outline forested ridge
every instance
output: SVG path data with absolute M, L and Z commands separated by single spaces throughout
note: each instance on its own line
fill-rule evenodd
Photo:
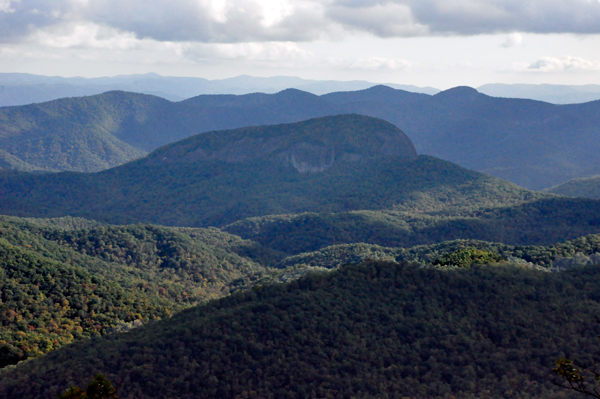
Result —
M 573 179 L 559 185 L 549 188 L 545 191 L 556 194 L 572 197 L 578 197 L 600 199 L 600 176 L 594 176 L 585 178 Z
M 531 100 L 490 97 L 467 87 L 456 87 L 432 96 L 412 93 L 383 86 L 376 86 L 365 90 L 333 93 L 320 96 L 292 89 L 273 94 L 256 93 L 245 95 L 204 95 L 175 103 L 150 95 L 115 91 L 87 97 L 67 98 L 40 104 L 0 108 L 0 167 L 20 170 L 81 171 L 100 171 L 142 156 L 159 147 L 193 135 L 211 131 L 261 125 L 289 123 L 322 116 L 355 113 L 384 119 L 406 132 L 416 145 L 419 153 L 446 159 L 465 167 L 503 178 L 532 189 L 543 189 L 578 177 L 589 176 L 592 170 L 598 171 L 600 167 L 595 155 L 598 151 L 598 101 L 561 106 Z
M 38 356 L 72 341 L 120 329 L 128 329 L 135 320 L 142 322 L 167 316 L 184 308 L 254 286 L 292 280 L 312 270 L 324 270 L 371 259 L 417 262 L 426 265 L 443 255 L 468 246 L 491 251 L 515 262 L 542 269 L 552 270 L 554 260 L 565 258 L 562 265 L 589 264 L 600 251 L 600 239 L 595 235 L 546 246 L 518 246 L 474 240 L 457 240 L 413 247 L 384 247 L 365 243 L 338 245 L 322 248 L 316 252 L 290 255 L 277 250 L 278 242 L 274 240 L 272 247 L 215 229 L 173 228 L 149 225 L 114 226 L 77 218 L 43 219 L 29 219 L 2 217 L 0 221 L 0 237 L 3 255 L 0 259 L 3 273 L 2 293 L 3 322 L 2 355 L 3 365 Z M 90 299 L 99 296 L 99 300 L 89 304 Z
M 47 217 L 76 216 L 117 224 L 138 222 L 193 227 L 220 226 L 250 217 L 307 212 L 343 212 L 357 210 L 407 209 L 413 211 L 436 211 L 463 208 L 477 209 L 487 207 L 522 204 L 548 195 L 529 191 L 510 183 L 462 168 L 457 165 L 435 158 L 417 155 L 411 142 L 401 130 L 382 120 L 359 115 L 343 115 L 320 118 L 286 125 L 254 127 L 202 134 L 162 147 L 143 159 L 96 174 L 73 173 L 35 174 L 0 171 L 0 213 L 24 217 Z
M 32 220 L 2 217 L 0 221 L 0 280 L 1 302 L 0 367 L 28 358 L 38 356 L 72 341 L 121 329 L 132 328 L 132 324 L 167 317 L 184 308 L 226 295 L 230 289 L 235 289 L 246 280 L 258 280 L 267 270 L 258 261 L 267 265 L 278 259 L 275 253 L 256 244 L 216 230 L 192 229 L 175 229 L 156 226 L 102 226 L 79 219 L 67 218 L 56 220 Z
M 271 247 L 289 255 L 314 251 L 331 245 L 355 243 L 365 243 L 391 247 L 409 247 L 425 244 L 435 244 L 443 241 L 459 239 L 472 239 L 499 242 L 514 245 L 546 245 L 600 232 L 600 200 L 554 197 L 536 200 L 513 206 L 467 207 L 434 212 L 420 212 L 403 209 L 374 211 L 369 210 L 333 213 L 324 212 L 268 216 L 244 219 L 223 227 L 226 231 Z
M 558 273 L 548 273 L 515 266 L 473 266 L 467 269 L 439 270 L 404 263 L 368 262 L 325 274 L 312 274 L 290 283 L 258 288 L 179 313 L 168 320 L 152 323 L 123 334 L 110 335 L 69 345 L 40 358 L 1 372 L 0 394 L 12 398 L 38 397 L 51 399 L 70 385 L 83 385 L 99 371 L 113 381 L 121 397 L 170 397 L 191 398 L 238 397 L 275 398 L 345 397 L 470 398 L 541 398 L 576 397 L 565 391 L 559 391 L 547 380 L 553 359 L 563 355 L 588 361 L 598 347 L 597 336 L 600 331 L 593 317 L 600 312 L 599 269 L 595 266 Z
M 304 266 L 316 266 L 329 269 L 339 267 L 348 264 L 355 264 L 370 260 L 376 260 L 400 262 L 405 261 L 414 262 L 424 265 L 430 264 L 444 255 L 466 248 L 475 248 L 496 254 L 503 258 L 506 263 L 512 263 L 533 269 L 556 272 L 562 269 L 585 265 L 600 264 L 600 234 L 594 234 L 569 241 L 543 246 L 528 245 L 524 246 L 477 240 L 457 240 L 445 241 L 429 245 L 420 245 L 412 247 L 388 247 L 363 243 L 333 245 L 316 251 L 290 256 L 280 261 L 277 265 L 280 268 Z

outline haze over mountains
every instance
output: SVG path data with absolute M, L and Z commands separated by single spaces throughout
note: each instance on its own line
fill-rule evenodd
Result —
M 363 90 L 380 84 L 364 81 L 309 80 L 291 76 L 257 77 L 244 75 L 226 79 L 214 80 L 199 78 L 162 76 L 154 73 L 95 78 L 74 77 L 70 78 L 36 75 L 20 73 L 0 73 L 0 106 L 11 106 L 50 101 L 61 98 L 96 95 L 109 91 L 120 90 L 155 95 L 173 101 L 178 101 L 204 94 L 247 94 L 256 92 L 267 93 L 275 93 L 292 87 L 318 95 L 341 91 Z M 596 85 L 506 84 L 487 84 L 477 87 L 478 92 L 496 97 L 531 99 L 557 104 L 583 103 L 600 99 L 600 85 Z M 407 91 L 432 95 L 437 94 L 441 90 L 431 87 L 420 87 L 412 85 L 385 83 L 386 86 Z
M 369 115 L 389 121 L 403 130 L 413 142 L 419 154 L 430 155 L 454 162 L 462 166 L 505 179 L 531 189 L 543 189 L 574 178 L 596 175 L 600 169 L 598 132 L 600 128 L 600 101 L 570 105 L 556 105 L 529 100 L 490 97 L 470 88 L 458 87 L 432 96 L 379 86 L 360 91 L 332 93 L 320 96 L 292 89 L 273 94 L 223 95 L 205 95 L 175 103 L 153 96 L 122 92 L 111 92 L 89 97 L 62 99 L 47 103 L 0 108 L 0 167 L 22 170 L 49 170 L 98 171 L 132 160 L 162 145 L 202 132 L 246 126 L 295 122 L 313 117 L 349 113 Z
M 66 97 L 87 96 L 99 94 L 109 91 L 120 90 L 155 95 L 173 101 L 178 101 L 204 94 L 227 94 L 274 93 L 290 88 L 298 89 L 319 95 L 339 91 L 362 90 L 378 84 L 365 81 L 330 81 L 308 80 L 296 77 L 279 76 L 262 78 L 244 75 L 227 79 L 211 80 L 201 78 L 161 76 L 153 73 L 138 75 L 127 75 L 97 78 L 85 78 L 79 77 L 67 78 L 15 73 L 0 73 L 0 106 L 12 106 L 49 101 Z M 388 86 L 412 92 L 434 94 L 440 91 L 434 88 L 389 83 Z
M 555 104 L 570 104 L 581 103 L 600 100 L 600 85 L 595 84 L 583 85 L 564 85 L 542 84 L 537 85 L 533 84 L 500 84 L 487 84 L 477 87 L 478 91 L 485 94 L 496 97 L 500 97 L 530 99 L 547 102 Z

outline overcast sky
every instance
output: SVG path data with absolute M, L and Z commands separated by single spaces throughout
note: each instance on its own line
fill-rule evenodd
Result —
M 24 72 L 47 75 L 92 77 L 151 72 L 174 76 L 193 76 L 215 79 L 247 74 L 257 76 L 289 75 L 312 79 L 365 80 L 447 88 L 459 85 L 476 86 L 487 83 L 600 84 L 600 0 L 399 0 L 379 1 L 357 0 L 10 0 L 0 0 L 0 72 Z

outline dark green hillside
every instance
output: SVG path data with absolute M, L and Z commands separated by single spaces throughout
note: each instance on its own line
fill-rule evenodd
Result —
M 572 197 L 578 197 L 600 199 L 600 176 L 594 176 L 594 177 L 575 179 L 570 180 L 562 184 L 550 188 L 544 191 L 556 194 Z
M 288 257 L 282 260 L 277 266 L 281 268 L 307 267 L 318 267 L 332 269 L 348 264 L 355 264 L 370 260 L 379 260 L 400 262 L 404 261 L 415 262 L 422 264 L 430 264 L 438 258 L 461 249 L 470 247 L 498 254 L 509 262 L 540 270 L 555 271 L 576 266 L 582 266 L 600 263 L 600 234 L 594 234 L 569 241 L 556 243 L 544 246 L 515 246 L 502 243 L 468 239 L 445 241 L 428 245 L 422 245 L 411 247 L 386 247 L 378 245 L 362 243 L 333 245 L 314 252 L 308 252 Z
M 137 320 L 142 322 L 167 316 L 186 307 L 228 294 L 232 290 L 266 275 L 266 269 L 257 262 L 267 265 L 275 263 L 281 257 L 257 244 L 217 230 L 168 228 L 148 225 L 122 226 L 100 226 L 96 223 L 80 219 L 66 218 L 51 220 L 37 220 L 0 217 L 0 368 L 26 358 L 40 355 L 68 343 L 115 329 L 129 328 Z
M 0 150 L 0 169 L 18 170 L 25 171 L 29 172 L 37 170 L 43 170 L 30 165 L 23 161 L 14 155 L 9 153 L 4 150 Z
M 277 254 L 254 243 L 215 229 L 184 229 L 147 225 L 85 227 L 78 229 L 58 228 L 47 223 L 24 219 L 3 217 L 0 223 L 0 236 L 12 245 L 29 248 L 45 258 L 74 266 L 81 266 L 97 275 L 112 279 L 124 287 L 138 289 L 183 304 L 192 304 L 205 299 L 222 295 L 224 287 L 230 281 L 264 271 L 258 262 L 268 264 L 270 259 L 277 260 Z
M 0 148 L 11 155 L 35 168 L 52 171 L 72 170 L 85 171 L 96 171 L 119 165 L 147 154 L 144 149 L 131 145 L 122 140 L 123 131 L 128 131 L 132 125 L 144 125 L 157 108 L 169 107 L 170 102 L 156 97 L 131 93 L 113 92 L 97 96 L 62 99 L 40 104 L 33 104 L 25 106 L 0 108 Z
M 408 247 L 424 244 L 434 244 L 442 241 L 460 239 L 473 239 L 498 242 L 515 245 L 546 245 L 600 232 L 600 200 L 555 197 L 531 201 L 520 205 L 493 207 L 487 209 L 463 210 L 444 213 L 421 213 L 397 211 L 362 211 L 335 213 L 313 213 L 269 216 L 240 220 L 223 228 L 229 232 L 289 254 L 314 251 L 331 245 L 353 243 L 366 243 L 389 247 Z
M 237 295 L 180 313 L 168 320 L 141 327 L 126 334 L 113 335 L 68 346 L 43 357 L 3 372 L 0 381 L 0 396 L 15 398 L 53 398 L 71 385 L 84 386 L 93 375 L 100 372 L 114 382 L 120 397 L 232 398 L 236 397 L 279 398 L 329 397 L 334 398 L 477 398 L 556 398 L 577 397 L 550 384 L 548 379 L 553 359 L 563 355 L 585 360 L 598 348 L 597 336 L 600 331 L 593 318 L 600 310 L 600 269 L 596 267 L 581 268 L 559 274 L 547 273 L 510 266 L 484 266 L 458 271 L 441 271 L 391 263 L 369 263 L 345 268 L 328 275 L 312 275 L 287 285 L 278 285 Z
M 400 208 L 421 211 L 467 207 L 471 208 L 517 204 L 544 196 L 428 156 L 416 157 L 412 144 L 400 130 L 385 121 L 358 115 L 342 115 L 315 119 L 299 123 L 202 134 L 159 149 L 144 159 L 96 174 L 66 173 L 47 175 L 33 175 L 7 172 L 0 174 L 1 213 L 19 216 L 52 217 L 72 215 L 114 223 L 148 222 L 169 225 L 202 226 L 227 224 L 246 217 L 304 212 L 341 212 L 351 210 Z

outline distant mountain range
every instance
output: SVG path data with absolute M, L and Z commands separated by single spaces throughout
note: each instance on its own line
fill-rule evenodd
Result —
M 116 166 L 140 157 L 161 146 L 202 132 L 251 126 L 295 122 L 320 116 L 353 113 L 372 116 L 386 120 L 401 128 L 413 141 L 418 153 L 449 160 L 462 166 L 511 181 L 530 189 L 542 189 L 576 178 L 594 175 L 600 168 L 600 142 L 597 138 L 600 131 L 600 101 L 561 106 L 530 100 L 498 98 L 488 96 L 466 87 L 454 88 L 432 96 L 381 86 L 376 86 L 365 90 L 333 93 L 320 96 L 293 89 L 271 94 L 258 93 L 243 95 L 205 95 L 174 103 L 155 96 L 123 92 L 110 92 L 94 96 L 63 99 L 39 104 L 0 108 L 0 167 L 28 171 L 97 171 Z
M 477 87 L 477 91 L 492 96 L 499 97 L 529 99 L 547 102 L 555 104 L 570 104 L 581 103 L 600 100 L 600 85 L 596 84 L 582 85 L 563 85 L 541 84 L 488 84 Z
M 70 78 L 56 77 L 18 73 L 0 73 L 0 106 L 11 106 L 50 101 L 61 98 L 96 95 L 109 91 L 120 90 L 155 95 L 173 101 L 178 101 L 204 94 L 226 94 L 275 93 L 289 88 L 293 88 L 319 95 L 339 91 L 362 90 L 379 84 L 363 81 L 310 80 L 295 77 L 280 76 L 270 77 L 255 77 L 244 75 L 227 79 L 211 80 L 201 78 L 160 76 L 154 73 L 95 78 L 74 77 Z M 435 94 L 440 90 L 430 87 L 386 83 L 387 86 L 412 92 Z
M 0 73 L 0 106 L 12 106 L 43 102 L 68 97 L 90 96 L 116 90 L 127 91 L 154 95 L 173 101 L 178 101 L 204 94 L 226 94 L 275 93 L 286 89 L 293 88 L 319 95 L 335 92 L 363 90 L 381 84 L 357 80 L 353 81 L 313 80 L 290 76 L 258 77 L 244 75 L 225 79 L 209 80 L 204 78 L 163 76 L 153 73 L 94 78 L 48 76 L 18 73 Z M 557 104 L 583 103 L 600 99 L 600 85 L 500 84 L 486 84 L 476 88 L 479 92 L 496 97 L 531 99 Z M 435 88 L 389 83 L 383 83 L 389 87 L 412 92 L 433 95 L 441 91 Z

